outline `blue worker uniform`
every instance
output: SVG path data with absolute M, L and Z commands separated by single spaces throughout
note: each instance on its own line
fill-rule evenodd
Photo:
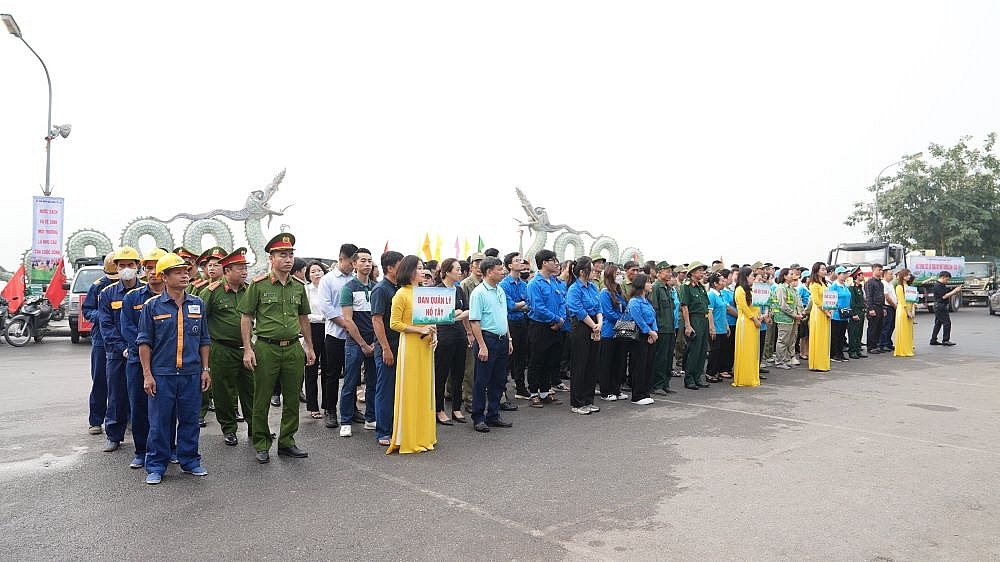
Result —
M 119 443 L 123 442 L 129 417 L 129 404 L 125 373 L 125 359 L 126 343 L 120 331 L 120 317 L 124 297 L 127 292 L 141 285 L 138 281 L 136 286 L 126 287 L 121 280 L 104 288 L 100 293 L 98 299 L 98 314 L 107 360 L 106 374 L 107 378 L 108 404 L 105 422 L 105 432 L 108 440 Z
M 147 441 L 149 429 L 148 399 L 143 387 L 143 378 L 137 343 L 139 317 L 145 302 L 156 295 L 146 284 L 129 291 L 124 297 L 121 309 L 120 332 L 126 344 L 127 354 L 125 369 L 127 391 L 130 410 L 131 427 L 135 449 L 136 460 L 144 459 L 147 452 Z M 173 435 L 170 442 L 173 443 Z
M 150 371 L 156 383 L 156 395 L 148 398 L 149 429 L 145 467 L 147 473 L 164 474 L 170 454 L 172 437 L 176 426 L 177 454 L 182 469 L 189 470 L 200 466 L 199 441 L 199 419 L 201 400 L 201 348 L 210 346 L 211 341 L 207 326 L 202 298 L 185 293 L 180 311 L 174 299 L 165 291 L 145 302 L 140 313 L 138 326 L 137 345 L 151 347 Z
M 89 398 L 89 427 L 95 427 L 100 426 L 104 423 L 107 412 L 108 397 L 105 344 L 101 333 L 98 314 L 98 297 L 101 291 L 116 281 L 105 276 L 99 278 L 89 287 L 81 307 L 83 315 L 92 325 L 90 334 L 91 340 L 91 368 L 92 386 Z

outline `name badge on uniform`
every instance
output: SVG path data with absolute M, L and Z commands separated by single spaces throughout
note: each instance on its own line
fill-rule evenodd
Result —
M 200 314 L 201 312 L 200 307 L 201 309 L 200 305 L 196 304 L 190 304 L 192 305 L 188 305 L 188 314 Z

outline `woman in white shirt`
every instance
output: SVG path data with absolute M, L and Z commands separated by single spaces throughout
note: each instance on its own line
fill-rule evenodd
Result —
M 304 382 L 307 406 L 311 419 L 322 419 L 322 414 L 319 407 L 317 378 L 326 362 L 325 357 L 325 321 L 322 310 L 322 301 L 319 295 L 318 287 L 320 280 L 327 271 L 326 265 L 318 261 L 314 261 L 308 264 L 306 290 L 310 306 L 309 318 L 313 345 L 316 361 L 311 365 L 305 366 Z

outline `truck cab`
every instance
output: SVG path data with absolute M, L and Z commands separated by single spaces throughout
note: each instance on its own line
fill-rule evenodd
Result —
M 965 262 L 965 282 L 961 291 L 962 305 L 967 306 L 974 304 L 988 304 L 989 295 L 997 288 L 997 271 L 996 260 L 991 258 Z
M 871 277 L 871 266 L 876 263 L 882 264 L 885 269 L 896 270 L 902 267 L 906 267 L 906 256 L 902 245 L 876 241 L 874 242 L 852 243 L 843 243 L 830 251 L 827 263 L 830 268 L 838 265 L 853 266 L 860 266 L 866 277 Z

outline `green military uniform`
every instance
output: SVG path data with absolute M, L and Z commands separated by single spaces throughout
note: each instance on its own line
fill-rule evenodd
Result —
M 707 291 L 702 283 L 694 283 L 690 278 L 680 287 L 679 294 L 680 305 L 687 308 L 689 322 L 695 333 L 694 338 L 688 339 L 684 357 L 685 387 L 700 384 L 700 378 L 704 371 L 708 348 L 708 313 L 709 301 Z M 696 262 L 691 264 L 689 271 L 705 266 Z M 685 327 L 681 326 L 682 334 Z
M 672 371 L 671 366 L 676 335 L 674 328 L 674 303 L 672 295 L 672 288 L 657 279 L 653 284 L 652 292 L 649 296 L 649 300 L 653 307 L 656 315 L 658 337 L 655 347 L 653 369 L 653 390 L 668 390 Z M 659 262 L 657 266 L 657 271 L 671 267 L 667 262 Z
M 848 325 L 848 332 L 849 354 L 849 358 L 861 358 L 862 351 L 861 346 L 861 341 L 864 323 L 867 313 L 862 284 L 856 282 L 850 287 L 851 297 L 851 312 L 852 316 L 849 320 Z M 858 320 L 852 318 L 856 316 Z
M 305 365 L 305 353 L 300 342 L 300 316 L 306 316 L 311 312 L 305 286 L 290 276 L 283 285 L 273 273 L 255 277 L 238 305 L 238 312 L 255 317 L 256 342 L 253 347 L 257 363 L 254 373 L 254 388 L 264 390 L 254 393 L 251 427 L 253 447 L 258 451 L 269 451 L 272 441 L 268 420 L 271 399 L 266 389 L 272 389 L 276 381 L 280 381 L 283 397 L 282 412 L 278 445 L 279 449 L 295 447 L 294 435 L 299 427 L 299 409 L 298 392 L 302 385 Z M 269 252 L 291 249 L 295 238 L 286 232 L 275 237 L 264 249 Z
M 246 283 L 239 286 L 231 286 L 224 279 L 208 284 L 203 297 L 208 327 L 212 340 L 210 351 L 210 363 L 213 369 L 213 385 L 217 419 L 224 435 L 237 432 L 236 414 L 237 398 L 247 423 L 247 437 L 252 435 L 253 376 L 243 363 L 243 347 L 240 324 L 242 315 L 238 310 L 238 304 L 245 294 L 248 287 Z M 219 262 L 227 265 L 246 262 L 244 256 L 246 249 L 240 248 Z
M 203 299 L 204 300 L 207 294 L 207 287 L 214 281 L 207 278 L 201 278 L 189 283 L 186 289 L 188 293 Z M 200 266 L 204 266 L 210 260 L 215 259 L 220 260 L 227 255 L 227 250 L 217 246 L 208 249 L 196 258 L 196 263 Z M 204 427 L 204 421 L 211 404 L 214 399 L 215 390 L 215 383 L 210 388 L 202 393 L 202 401 L 200 413 L 201 426 Z

